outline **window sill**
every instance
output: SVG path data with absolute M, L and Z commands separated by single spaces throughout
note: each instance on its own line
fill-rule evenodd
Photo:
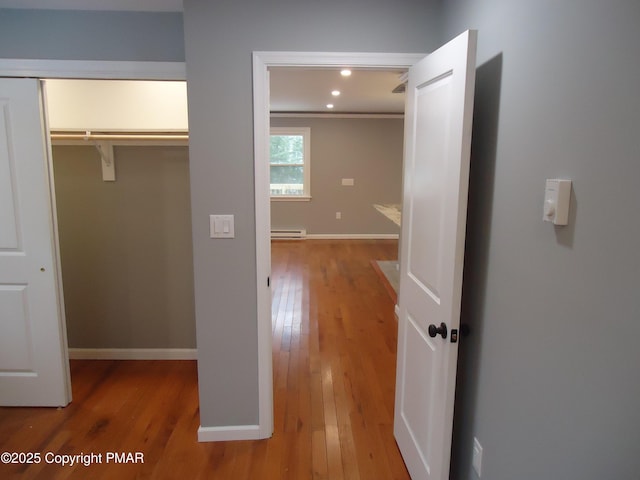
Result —
M 306 195 L 308 196 L 272 196 L 270 197 L 271 201 L 281 202 L 282 201 L 300 201 L 302 202 L 311 200 L 311 196 Z

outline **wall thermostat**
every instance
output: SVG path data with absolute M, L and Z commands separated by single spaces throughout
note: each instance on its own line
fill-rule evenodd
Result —
M 543 213 L 543 220 L 550 222 L 556 225 L 568 225 L 570 197 L 572 180 L 558 179 L 547 179 L 546 183 Z

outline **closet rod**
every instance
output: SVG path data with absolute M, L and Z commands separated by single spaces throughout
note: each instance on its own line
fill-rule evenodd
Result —
M 86 133 L 51 133 L 51 139 L 56 140 L 95 140 L 102 141 L 133 140 L 165 140 L 169 141 L 182 140 L 189 140 L 189 134 L 168 134 L 164 133 L 160 134 L 131 134 L 121 133 L 115 134 L 103 133 L 95 134 L 88 132 Z

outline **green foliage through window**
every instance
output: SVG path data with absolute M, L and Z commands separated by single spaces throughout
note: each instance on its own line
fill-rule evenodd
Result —
M 305 177 L 305 169 L 308 168 L 308 159 L 305 159 L 305 134 L 291 133 L 274 134 L 272 133 L 270 137 L 270 187 L 272 196 L 301 196 L 307 194 L 308 188 L 305 189 L 305 180 L 309 176 Z

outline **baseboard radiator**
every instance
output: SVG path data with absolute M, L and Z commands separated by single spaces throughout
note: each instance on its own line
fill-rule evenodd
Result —
M 306 238 L 307 234 L 306 229 L 271 229 L 271 239 L 302 239 Z

